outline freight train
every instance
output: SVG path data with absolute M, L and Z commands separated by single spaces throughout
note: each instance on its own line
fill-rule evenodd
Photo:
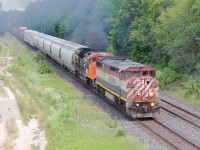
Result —
M 117 105 L 122 109 L 129 115 L 134 118 L 146 118 L 150 117 L 154 118 L 158 115 L 160 111 L 160 107 L 158 101 L 158 93 L 159 91 L 158 82 L 156 78 L 156 71 L 153 67 L 138 63 L 132 61 L 122 57 L 114 56 L 113 54 L 104 52 L 96 52 L 88 47 L 48 35 L 35 31 L 24 28 L 20 28 L 18 31 L 19 35 L 25 42 L 34 47 L 40 51 L 45 55 L 52 59 L 64 68 L 71 72 L 73 75 L 82 80 L 89 86 L 93 88 L 93 90 L 102 95 Z

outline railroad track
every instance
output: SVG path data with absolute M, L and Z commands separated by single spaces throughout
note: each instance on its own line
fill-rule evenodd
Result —
M 135 119 L 135 121 L 141 128 L 145 128 L 158 138 L 159 138 L 159 141 L 163 143 L 164 142 L 169 149 L 187 150 L 199 150 L 200 148 L 199 146 L 192 142 L 187 139 L 178 133 L 169 128 L 160 122 L 156 120 L 143 120 Z
M 148 130 L 153 133 L 150 134 L 156 135 L 159 139 L 161 141 L 167 144 L 167 148 L 169 148 L 183 150 L 185 149 L 196 150 L 200 149 L 198 146 L 186 139 L 177 133 L 173 131 L 161 123 L 157 122 L 159 121 L 153 120 L 141 121 L 136 119 L 139 126 L 143 126 L 143 127 L 148 129 Z M 51 58 L 46 57 L 46 60 L 51 63 L 51 67 L 53 65 L 57 67 L 60 71 L 61 70 L 72 77 L 72 78 L 76 80 L 84 86 L 88 88 L 90 88 L 90 87 L 85 84 L 82 80 L 77 80 L 77 78 L 69 72 L 67 71 L 58 64 L 54 62 Z M 126 116 L 125 111 L 122 110 L 113 103 L 107 100 L 106 99 L 105 97 L 93 91 L 91 87 L 91 93 L 92 92 L 96 95 L 97 95 L 104 101 L 112 107 L 113 107 L 121 112 L 121 114 L 127 117 L 128 119 L 133 120 L 133 119 Z M 32 50 L 35 51 L 36 53 L 36 50 Z
M 166 144 L 167 142 L 167 147 L 170 147 L 174 149 L 191 149 L 193 150 L 200 149 L 200 147 L 199 147 L 193 143 L 183 137 L 177 133 L 166 127 L 162 124 L 160 122 L 160 126 L 159 128 L 159 123 L 156 123 L 156 120 L 140 121 L 137 120 L 137 124 L 138 122 L 139 126 L 143 126 L 143 128 L 145 128 L 152 132 L 155 136 L 159 137 L 159 141 L 160 139 Z M 69 75 L 73 78 L 75 79 L 76 77 L 71 74 L 71 73 L 67 71 L 63 71 L 66 70 L 59 65 L 55 63 L 52 62 L 55 62 L 51 59 L 47 57 L 46 56 L 46 60 L 55 66 Z M 107 101 L 104 99 L 106 98 L 101 95 L 97 94 L 93 91 L 93 93 L 99 96 L 110 105 L 113 107 L 117 108 L 117 111 L 119 108 L 114 105 L 109 101 Z M 120 108 L 121 113 L 124 115 L 125 115 L 123 111 Z M 30 49 L 35 52 L 36 50 L 33 48 Z M 80 80 L 76 80 L 79 81 L 80 83 L 84 83 Z M 84 84 L 81 85 L 83 85 L 88 88 L 88 86 Z M 126 117 L 129 119 L 132 119 L 130 118 Z M 155 124 L 157 124 L 157 128 L 156 126 Z M 152 123 L 153 122 L 155 123 Z
M 163 99 L 161 99 L 161 109 L 167 112 L 172 114 L 177 117 L 180 118 L 185 121 L 200 129 L 200 116 L 198 116 L 192 113 L 177 106 Z

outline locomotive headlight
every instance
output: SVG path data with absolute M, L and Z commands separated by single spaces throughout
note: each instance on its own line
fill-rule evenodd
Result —
M 144 83 L 144 79 L 140 82 L 142 82 L 143 85 Z
M 140 93 L 136 94 L 139 96 L 140 96 Z
M 149 92 L 149 95 L 152 96 L 153 96 L 153 92 Z
M 136 103 L 136 106 L 139 107 L 139 103 Z
M 155 106 L 155 103 L 152 102 L 151 105 L 152 107 Z

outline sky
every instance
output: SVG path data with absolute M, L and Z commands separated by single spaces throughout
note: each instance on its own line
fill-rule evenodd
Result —
M 5 11 L 12 10 L 17 10 L 21 11 L 25 10 L 25 8 L 29 2 L 38 1 L 36 0 L 0 0 L 1 5 L 0 3 L 0 9 Z

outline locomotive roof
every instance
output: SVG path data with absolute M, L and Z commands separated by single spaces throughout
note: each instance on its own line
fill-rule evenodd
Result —
M 84 54 L 84 57 L 94 57 L 98 56 L 98 55 L 102 57 L 105 56 L 113 56 L 113 54 L 105 52 L 96 51 L 91 49 L 92 50 Z
M 115 57 L 106 56 L 104 57 L 98 58 L 97 61 L 102 63 L 116 68 L 120 70 L 120 71 L 123 70 L 127 69 L 131 67 L 141 68 L 147 66 L 147 65 L 131 61 L 131 60 L 124 58 L 115 56 Z

